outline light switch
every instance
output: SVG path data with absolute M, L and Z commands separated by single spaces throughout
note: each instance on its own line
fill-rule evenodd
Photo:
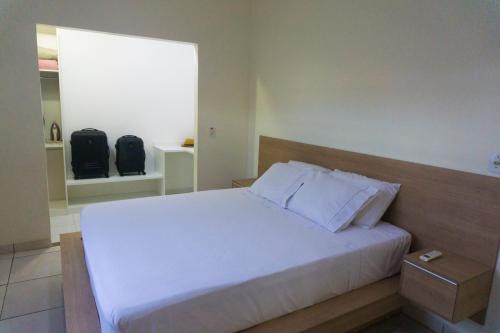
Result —
M 500 173 L 500 152 L 497 152 L 492 155 L 489 162 L 489 171 L 493 173 Z

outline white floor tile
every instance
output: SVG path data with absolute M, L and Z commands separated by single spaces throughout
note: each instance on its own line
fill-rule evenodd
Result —
M 60 251 L 60 246 L 54 246 L 52 247 L 41 249 L 27 251 L 17 252 L 16 251 L 15 256 L 16 258 L 21 257 L 33 255 L 48 253 Z
M 70 210 L 72 209 L 67 209 L 66 213 L 62 215 L 51 215 L 50 221 L 51 231 L 51 242 L 56 243 L 60 242 L 60 234 L 80 231 L 80 210 L 78 209 Z
M 56 243 L 60 241 L 60 234 L 69 233 L 78 231 L 76 227 L 74 225 L 71 225 L 67 226 L 61 226 L 51 227 L 51 241 L 52 243 Z
M 68 210 L 67 209 L 51 208 L 50 210 L 49 208 L 49 213 L 50 217 L 63 216 L 68 214 Z
M 64 308 L 58 308 L 56 309 L 48 310 L 14 318 L 0 321 L 0 332 L 5 333 L 65 333 Z
M 68 209 L 68 213 L 71 214 L 80 214 L 81 210 L 84 207 L 82 206 L 70 206 Z
M 68 210 L 66 206 L 66 201 L 64 200 L 60 200 L 62 201 L 53 201 L 49 202 L 49 213 L 51 217 L 56 216 L 68 215 Z
M 54 276 L 52 277 L 37 279 L 13 284 L 9 284 L 6 292 L 3 310 L 1 316 L 1 320 L 6 319 L 63 306 L 62 283 L 62 276 Z
M 51 242 L 54 244 L 60 243 L 60 233 L 58 232 L 52 232 L 51 230 Z
M 51 227 L 63 227 L 72 226 L 74 225 L 74 221 L 72 215 L 68 214 L 69 215 L 55 216 L 50 217 L 50 221 Z
M 51 226 L 51 230 L 50 228 L 51 234 L 51 241 L 52 243 L 56 243 L 60 242 L 60 233 L 59 229 L 54 228 L 56 227 Z
M 11 266 L 12 260 L 12 259 L 8 258 L 10 259 L 0 259 L 0 285 L 4 285 L 8 283 L 8 280 Z
M 79 230 L 80 232 L 81 227 L 80 229 L 80 214 L 72 214 L 74 222 L 74 225 L 78 232 Z
M 37 278 L 52 276 L 61 274 L 61 268 L 60 251 L 22 257 L 20 257 L 13 260 L 9 283 L 25 281 Z

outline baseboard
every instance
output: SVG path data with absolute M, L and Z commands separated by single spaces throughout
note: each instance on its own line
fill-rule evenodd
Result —
M 52 244 L 50 238 L 45 238 L 47 239 L 41 239 L 32 241 L 15 243 L 14 246 L 14 251 L 17 252 L 32 250 L 40 249 L 50 247 Z
M 0 245 L 0 255 L 5 254 L 10 254 L 14 252 L 14 249 L 13 244 L 8 244 L 10 245 Z

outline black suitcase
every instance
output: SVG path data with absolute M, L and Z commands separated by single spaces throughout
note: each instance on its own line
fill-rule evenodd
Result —
M 71 136 L 71 155 L 72 159 L 71 164 L 75 179 L 90 178 L 109 177 L 109 149 L 105 132 L 94 129 L 88 128 L 73 132 Z
M 126 135 L 119 138 L 118 139 L 115 146 L 116 150 L 116 166 L 120 176 L 136 174 L 140 174 L 145 175 L 145 153 L 143 141 L 141 138 L 133 135 Z

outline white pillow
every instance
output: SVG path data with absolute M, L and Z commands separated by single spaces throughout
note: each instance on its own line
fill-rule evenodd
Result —
M 398 192 L 401 185 L 381 181 L 357 174 L 353 173 L 345 172 L 336 169 L 331 174 L 338 178 L 352 183 L 359 186 L 371 186 L 378 189 L 379 191 L 376 197 L 359 212 L 354 221 L 353 224 L 362 226 L 366 228 L 372 228 L 378 223 L 394 199 Z
M 255 181 L 249 189 L 249 191 L 257 195 L 265 198 L 275 203 L 284 208 L 285 208 L 288 200 L 299 188 L 302 185 L 305 175 L 310 171 L 301 169 L 285 163 L 275 163 L 259 178 Z
M 310 219 L 331 231 L 334 232 L 344 229 L 353 221 L 357 214 L 375 195 L 379 191 L 375 188 L 370 186 L 359 186 L 332 176 L 331 173 L 327 173 L 315 171 L 311 173 L 304 179 L 304 183 L 289 201 L 287 208 L 296 213 Z
M 299 161 L 291 160 L 287 163 L 289 164 L 299 168 L 312 170 L 328 172 L 331 172 L 331 170 L 318 165 L 308 163 Z

